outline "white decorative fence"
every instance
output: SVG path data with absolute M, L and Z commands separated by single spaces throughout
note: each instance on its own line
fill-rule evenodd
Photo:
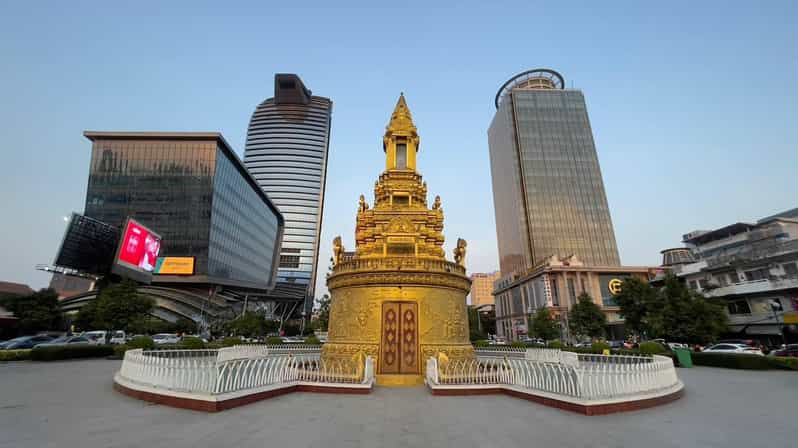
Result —
M 541 392 L 582 402 L 633 400 L 637 397 L 681 388 L 672 359 L 662 356 L 623 356 L 580 354 L 544 349 L 528 349 L 523 358 L 516 356 L 509 357 L 480 356 L 472 360 L 457 360 L 441 363 L 434 357 L 427 360 L 427 384 L 434 389 L 438 387 L 449 388 L 509 387 L 530 393 Z
M 360 360 L 326 362 L 320 359 L 319 350 L 297 350 L 296 354 L 276 354 L 267 346 L 244 345 L 216 350 L 127 350 L 118 377 L 125 381 L 148 387 L 205 396 L 226 394 L 273 385 L 292 385 L 302 383 L 310 383 L 333 386 L 338 385 L 371 385 L 374 380 L 374 361 L 370 356 Z

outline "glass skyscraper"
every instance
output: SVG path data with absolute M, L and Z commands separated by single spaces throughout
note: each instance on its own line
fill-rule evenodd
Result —
M 168 257 L 194 257 L 194 275 L 178 277 L 160 274 L 154 281 L 223 285 L 265 291 L 274 287 L 283 219 L 279 211 L 262 191 L 222 136 L 216 133 L 87 132 L 85 136 L 93 142 L 85 212 L 85 216 L 119 227 L 129 215 L 163 237 L 160 255 Z
M 283 287 L 305 285 L 305 313 L 309 314 L 312 308 L 315 288 L 319 242 L 321 230 L 332 107 L 332 100 L 314 95 L 304 85 L 299 77 L 293 74 L 276 74 L 274 97 L 263 101 L 256 109 L 249 124 L 244 162 L 260 186 L 281 211 L 285 219 L 285 228 L 279 262 L 278 281 Z
M 564 88 L 564 79 L 559 73 L 546 69 L 538 69 L 519 74 L 505 83 L 496 95 L 495 103 L 497 110 L 488 132 L 498 246 L 502 275 L 526 271 L 552 256 L 563 258 L 574 255 L 588 266 L 620 266 L 620 261 L 597 155 L 583 94 L 578 90 Z

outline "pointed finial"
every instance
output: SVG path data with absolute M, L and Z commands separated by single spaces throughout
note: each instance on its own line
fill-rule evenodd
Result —
M 406 101 L 402 91 L 386 128 L 386 134 L 396 133 L 396 132 L 416 134 L 417 131 L 412 119 L 412 116 L 406 102 Z

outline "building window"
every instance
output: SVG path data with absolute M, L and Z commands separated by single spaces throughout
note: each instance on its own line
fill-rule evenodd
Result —
M 279 268 L 299 268 L 299 256 L 293 255 L 281 255 L 280 259 Z
M 793 263 L 789 263 L 782 265 L 786 275 L 789 276 L 798 276 L 798 266 L 794 261 Z
M 750 314 L 751 312 L 749 304 L 746 300 L 740 300 L 732 302 L 727 304 L 729 314 Z
M 396 167 L 399 169 L 407 169 L 407 148 L 405 143 L 398 143 L 396 146 Z
M 691 280 L 687 283 L 689 284 L 689 288 L 694 290 L 697 289 L 698 286 L 696 281 L 695 280 Z
M 393 205 L 398 206 L 409 206 L 409 196 L 405 195 L 394 195 L 392 201 Z
M 700 284 L 701 289 L 707 289 L 709 285 L 708 280 L 704 278 L 698 280 L 699 286 Z
M 551 281 L 551 290 L 552 294 L 553 306 L 559 306 L 559 297 L 557 283 L 556 279 L 555 279 Z
M 745 272 L 745 276 L 747 281 L 751 281 L 762 280 L 769 278 L 769 269 L 765 268 L 761 268 L 754 270 Z
M 568 278 L 567 281 L 568 291 L 571 304 L 575 304 L 576 302 L 576 294 L 575 283 L 573 278 Z
M 735 284 L 740 282 L 740 278 L 738 273 L 735 271 L 728 273 L 729 282 L 732 284 Z

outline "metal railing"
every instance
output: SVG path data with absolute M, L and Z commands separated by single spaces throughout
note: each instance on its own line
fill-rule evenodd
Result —
M 374 379 L 374 360 L 370 357 L 348 360 L 325 361 L 321 359 L 318 350 L 314 352 L 287 354 L 273 353 L 265 346 L 251 346 L 244 345 L 216 350 L 127 350 L 119 374 L 123 379 L 147 386 L 177 391 L 207 395 L 215 395 L 257 388 L 270 385 L 306 382 L 332 384 L 371 384 Z
M 586 400 L 599 400 L 633 396 L 657 391 L 677 386 L 679 382 L 672 359 L 656 355 L 651 357 L 580 354 L 561 352 L 558 362 L 554 354 L 545 352 L 524 358 L 516 357 L 481 357 L 471 360 L 440 361 L 433 357 L 427 360 L 427 382 L 432 386 L 446 385 L 467 386 L 511 386 L 533 392 L 537 391 Z

